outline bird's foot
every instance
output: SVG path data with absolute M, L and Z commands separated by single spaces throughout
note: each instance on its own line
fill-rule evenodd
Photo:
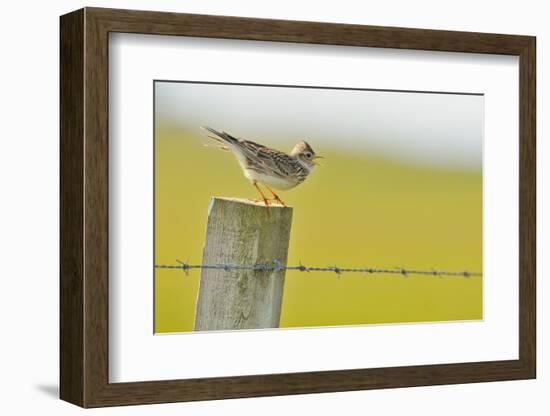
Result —
M 286 205 L 279 197 L 269 186 L 265 185 L 270 194 L 272 195 L 274 200 L 275 200 L 281 205 L 285 207 L 286 207 Z
M 267 207 L 271 206 L 273 201 L 277 202 L 279 206 L 280 205 L 286 207 L 288 207 L 287 206 L 284 201 L 277 197 L 273 197 L 275 198 L 267 199 L 256 199 L 252 201 L 257 202 L 263 202 Z
M 281 205 L 285 207 L 287 207 L 287 206 L 284 202 L 284 201 L 280 199 L 276 194 L 273 199 L 279 203 Z
M 267 198 L 264 198 L 260 199 L 254 199 L 253 201 L 257 203 L 262 202 L 264 203 L 266 207 L 269 207 L 270 205 L 270 200 L 267 199 Z

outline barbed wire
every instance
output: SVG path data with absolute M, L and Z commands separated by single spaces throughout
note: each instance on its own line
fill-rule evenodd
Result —
M 301 263 L 299 265 L 291 266 L 284 265 L 280 260 L 276 260 L 266 263 L 261 263 L 250 265 L 228 264 L 190 264 L 186 261 L 176 260 L 177 265 L 168 265 L 162 264 L 153 266 L 157 269 L 182 269 L 187 276 L 190 270 L 197 269 L 209 269 L 229 271 L 234 270 L 273 271 L 285 271 L 314 272 L 332 272 L 339 276 L 345 273 L 384 274 L 401 275 L 405 277 L 412 275 L 466 277 L 482 276 L 482 272 L 460 271 L 446 271 L 435 269 L 426 270 L 412 269 L 407 269 L 402 267 L 388 268 L 362 267 L 353 268 L 349 267 L 329 266 L 325 267 L 311 266 L 306 266 Z

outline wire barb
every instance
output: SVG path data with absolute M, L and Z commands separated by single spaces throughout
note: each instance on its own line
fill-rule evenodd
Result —
M 189 271 L 190 265 L 189 267 L 188 261 L 183 262 L 183 261 L 176 259 L 176 263 L 177 262 L 181 265 L 182 271 L 186 274 L 184 275 L 189 276 Z
M 379 274 L 401 275 L 405 277 L 413 275 L 437 276 L 440 278 L 443 276 L 449 276 L 469 278 L 476 276 L 482 276 L 482 272 L 458 271 L 443 271 L 435 269 L 423 270 L 407 269 L 403 267 L 398 267 L 391 269 L 367 267 L 351 268 L 340 267 L 335 265 L 326 267 L 311 266 L 304 266 L 301 261 L 298 265 L 292 266 L 287 266 L 280 259 L 276 259 L 271 262 L 248 265 L 220 264 L 208 265 L 203 264 L 192 265 L 187 261 L 175 260 L 179 265 L 155 265 L 155 269 L 181 269 L 188 276 L 191 269 L 212 269 L 223 270 L 227 272 L 234 270 L 245 270 L 262 271 L 266 272 L 273 271 L 277 272 L 282 271 L 292 270 L 309 273 L 313 271 L 318 272 L 333 272 L 338 277 L 345 273 L 364 273 L 368 275 Z

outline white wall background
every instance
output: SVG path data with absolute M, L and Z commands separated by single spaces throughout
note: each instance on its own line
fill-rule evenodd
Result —
M 532 0 L 516 1 L 492 0 L 483 2 L 467 0 L 447 2 L 423 0 L 374 2 L 345 0 L 335 1 L 282 0 L 263 2 L 248 0 L 217 1 L 213 0 L 168 0 L 82 1 L 54 0 L 47 2 L 5 2 L 0 18 L 1 44 L 0 87 L 0 171 L 2 202 L 0 206 L 0 252 L 2 287 L 0 291 L 0 313 L 2 325 L 2 341 L 0 345 L 0 410 L 5 414 L 79 414 L 83 410 L 58 400 L 58 78 L 58 16 L 83 6 L 97 6 L 287 19 L 537 35 L 538 39 L 538 212 L 538 269 L 539 351 L 538 380 L 312 395 L 134 407 L 87 411 L 87 414 L 146 414 L 157 415 L 256 414 L 269 415 L 311 413 L 319 415 L 340 413 L 351 414 L 463 415 L 488 413 L 501 415 L 514 414 L 544 415 L 550 407 L 547 395 L 550 385 L 550 362 L 545 355 L 548 333 L 541 330 L 549 311 L 543 303 L 550 298 L 544 279 L 544 241 L 549 238 L 549 226 L 542 216 L 543 211 L 549 209 L 548 192 L 542 190 L 550 171 L 543 165 L 550 163 L 550 150 L 544 128 L 545 103 L 549 97 L 546 61 L 550 55 L 550 29 L 545 2 Z

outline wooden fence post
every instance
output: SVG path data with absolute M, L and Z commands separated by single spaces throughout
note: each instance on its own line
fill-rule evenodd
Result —
M 286 266 L 292 215 L 292 208 L 274 205 L 267 208 L 262 204 L 246 200 L 223 198 L 212 198 L 209 206 L 207 227 L 202 264 L 254 265 L 271 263 L 276 260 Z M 273 328 L 279 325 L 285 270 L 238 270 L 202 269 L 195 318 L 195 331 L 264 328 Z

